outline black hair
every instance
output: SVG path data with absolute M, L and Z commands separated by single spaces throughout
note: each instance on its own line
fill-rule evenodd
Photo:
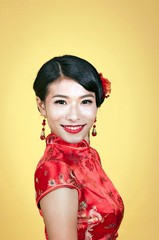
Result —
M 46 62 L 40 69 L 34 82 L 33 87 L 34 90 L 37 97 L 38 96 L 44 102 L 47 95 L 49 84 L 61 77 L 66 77 L 70 78 L 74 80 L 85 88 L 86 90 L 94 92 L 96 97 L 96 103 L 98 108 L 103 103 L 104 99 L 102 92 L 102 84 L 98 73 L 94 66 L 92 64 L 85 60 L 76 56 L 70 55 L 65 55 L 63 56 L 55 57 Z

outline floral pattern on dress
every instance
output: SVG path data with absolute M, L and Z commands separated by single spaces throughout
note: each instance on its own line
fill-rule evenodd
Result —
M 75 188 L 78 192 L 78 199 L 79 203 L 77 220 L 78 240 L 114 240 L 117 238 L 117 234 L 123 215 L 124 209 L 123 202 L 120 196 L 110 180 L 102 169 L 100 159 L 98 154 L 94 149 L 82 142 L 76 146 L 72 144 L 65 143 L 60 138 L 56 138 L 52 135 L 46 139 L 47 144 L 45 152 L 37 167 L 35 174 L 35 181 L 36 197 L 38 208 L 40 199 L 46 195 L 49 192 L 61 187 Z

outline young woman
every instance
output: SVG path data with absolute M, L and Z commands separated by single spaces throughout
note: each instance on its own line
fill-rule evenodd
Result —
M 92 135 L 96 136 L 96 125 L 95 125 L 98 107 L 102 104 L 105 98 L 109 96 L 110 90 L 110 82 L 106 79 L 87 61 L 78 57 L 69 55 L 63 56 L 54 58 L 45 63 L 41 68 L 38 73 L 33 86 L 36 95 L 37 105 L 39 110 L 43 116 L 41 139 L 46 139 L 46 149 L 42 158 L 38 164 L 35 174 L 35 184 L 37 205 L 44 220 L 45 226 L 46 239 L 53 240 L 115 240 L 118 235 L 118 231 L 123 215 L 123 203 L 117 191 L 110 180 L 102 169 L 100 159 L 96 150 L 90 147 L 89 142 L 89 133 L 92 126 Z M 46 119 L 52 133 L 45 138 L 45 127 Z

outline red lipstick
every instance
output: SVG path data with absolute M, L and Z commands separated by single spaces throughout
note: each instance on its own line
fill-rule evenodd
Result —
M 64 129 L 65 131 L 73 134 L 79 133 L 81 130 L 82 132 L 82 130 L 85 125 L 61 125 Z

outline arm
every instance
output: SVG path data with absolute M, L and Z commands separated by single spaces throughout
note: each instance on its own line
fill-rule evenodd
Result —
M 48 235 L 49 240 L 77 240 L 77 223 L 78 201 L 78 194 L 77 190 L 68 188 L 59 188 L 49 193 L 41 199 L 40 204 L 44 220 Z

